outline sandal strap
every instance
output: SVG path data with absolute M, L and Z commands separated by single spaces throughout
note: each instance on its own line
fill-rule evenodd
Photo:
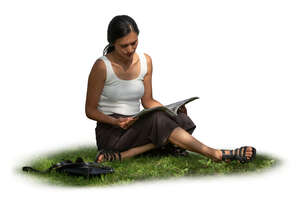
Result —
M 122 160 L 121 153 L 118 151 L 117 153 L 120 163 Z
M 108 151 L 104 151 L 104 149 L 102 153 L 104 155 L 104 159 L 106 162 L 109 158 Z
M 256 150 L 253 146 L 252 148 L 252 155 L 250 159 L 251 160 L 253 160 L 256 156 Z
M 115 152 L 112 152 L 113 158 L 113 160 L 116 160 L 117 159 L 116 154 Z
M 116 156 L 115 158 L 115 155 L 113 151 L 108 151 L 107 153 L 108 157 L 107 160 L 111 162 L 111 161 L 115 160 Z
M 242 163 L 246 163 L 247 162 L 246 151 L 247 147 L 240 147 L 239 151 L 240 157 L 240 162 Z
M 224 161 L 229 160 L 233 160 L 235 158 L 233 152 L 233 150 L 227 150 L 221 149 L 222 153 L 222 160 Z M 227 154 L 224 152 L 229 151 L 230 153 L 231 154 Z

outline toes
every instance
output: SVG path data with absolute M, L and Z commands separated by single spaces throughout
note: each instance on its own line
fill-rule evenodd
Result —
M 250 147 L 248 146 L 246 150 L 246 152 L 252 152 L 252 147 Z
M 255 154 L 256 151 L 255 148 L 251 147 L 247 147 L 246 152 L 246 156 L 248 160 L 252 158 Z
M 100 155 L 97 160 L 97 163 L 101 163 L 103 159 L 104 156 L 102 155 Z
M 246 152 L 246 157 L 249 161 L 250 157 L 251 159 L 252 153 Z

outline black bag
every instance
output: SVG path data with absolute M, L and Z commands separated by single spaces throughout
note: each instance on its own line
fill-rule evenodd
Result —
M 100 165 L 99 163 L 91 162 L 85 163 L 81 157 L 78 157 L 74 163 L 70 160 L 66 160 L 55 164 L 46 170 L 44 171 L 40 171 L 35 169 L 31 167 L 26 166 L 22 168 L 23 171 L 28 172 L 49 173 L 54 169 L 55 171 L 75 176 L 83 176 L 88 178 L 90 177 L 94 177 L 107 174 L 112 173 L 114 172 L 113 168 L 106 166 Z

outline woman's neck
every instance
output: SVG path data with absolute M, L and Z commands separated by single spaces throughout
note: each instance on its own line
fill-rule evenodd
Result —
M 111 55 L 116 62 L 117 63 L 120 65 L 126 70 L 130 67 L 133 61 L 133 57 L 130 59 L 125 59 L 123 58 L 119 55 L 113 51 L 112 53 L 111 51 Z

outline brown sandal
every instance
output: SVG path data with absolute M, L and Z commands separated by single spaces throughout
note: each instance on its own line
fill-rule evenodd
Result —
M 117 151 L 115 151 L 102 149 L 99 151 L 98 152 L 96 156 L 95 161 L 96 162 L 98 163 L 98 158 L 99 160 L 100 155 L 104 155 L 103 161 L 109 161 L 120 160 L 120 161 L 122 160 L 121 153 Z M 117 157 L 118 154 L 118 159 Z
M 256 156 L 256 149 L 254 147 L 250 147 L 252 148 L 252 154 L 250 158 L 248 159 L 247 160 L 246 153 L 246 149 L 250 146 L 245 146 L 238 148 L 234 150 L 226 150 L 222 149 L 222 160 L 225 161 L 230 160 L 230 161 L 234 160 L 238 160 L 241 164 L 247 163 L 253 160 Z M 231 153 L 229 154 L 225 154 L 226 151 L 228 151 Z

